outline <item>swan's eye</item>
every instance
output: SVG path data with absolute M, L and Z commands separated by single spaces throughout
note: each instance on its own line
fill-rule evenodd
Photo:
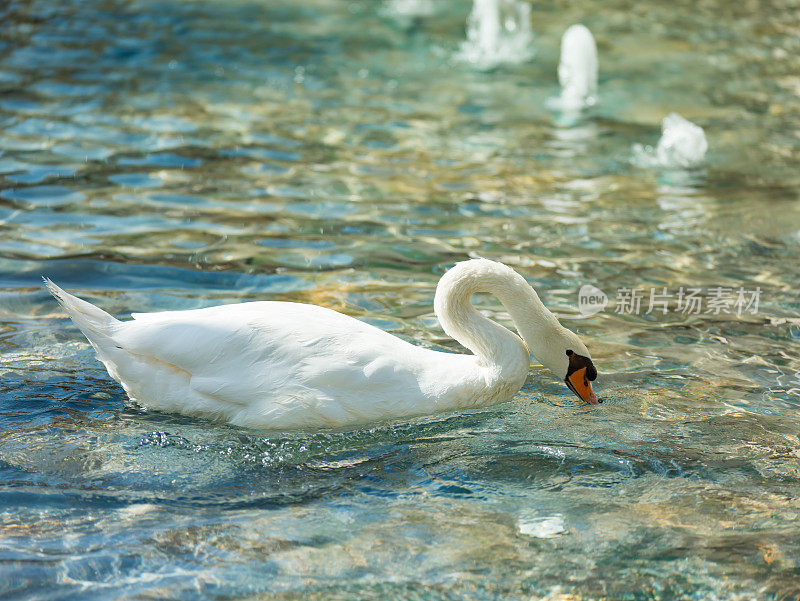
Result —
M 566 354 L 567 356 L 571 356 L 573 355 L 573 351 L 571 350 L 566 350 Z

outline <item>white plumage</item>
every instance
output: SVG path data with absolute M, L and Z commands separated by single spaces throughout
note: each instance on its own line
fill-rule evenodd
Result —
M 252 302 L 185 311 L 132 314 L 133 320 L 121 322 L 97 307 L 66 292 L 46 279 L 47 286 L 96 349 L 97 356 L 134 401 L 153 409 L 210 417 L 243 426 L 282 429 L 310 427 L 339 427 L 502 402 L 512 397 L 523 384 L 529 365 L 528 349 L 519 337 L 476 312 L 469 300 L 474 292 L 493 292 L 505 305 L 526 340 L 535 336 L 534 354 L 550 368 L 566 373 L 565 348 L 589 355 L 576 335 L 562 327 L 520 275 L 502 264 L 480 259 L 458 264 L 443 277 L 437 289 L 435 308 L 445 330 L 476 354 L 472 355 L 438 352 L 410 344 L 386 332 L 335 311 L 318 306 L 285 302 Z

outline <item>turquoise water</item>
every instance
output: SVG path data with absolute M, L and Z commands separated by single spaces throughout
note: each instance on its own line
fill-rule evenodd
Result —
M 800 12 L 793 4 L 612 2 L 533 3 L 534 59 L 483 71 L 457 60 L 470 3 L 437 1 L 415 15 L 403 14 L 414 2 L 13 0 L 0 6 L 0 477 L 0 597 L 7 599 L 698 599 L 796 599 L 800 594 L 800 360 L 799 248 L 800 244 Z M 504 261 L 526 276 L 549 306 L 586 340 L 600 373 L 595 389 L 606 403 L 589 408 L 538 365 L 514 400 L 489 410 L 388 424 L 347 432 L 280 433 L 249 430 L 132 407 L 40 284 L 42 274 L 122 318 L 132 311 L 186 308 L 256 299 L 292 300 L 326 305 L 433 348 L 459 350 L 437 325 L 431 305 L 438 276 L 455 261 L 478 255 Z M 600 104 L 584 119 L 572 121 L 545 109 L 554 94 L 560 34 L 578 20 L 596 34 L 600 56 Z M 617 313 L 613 301 L 621 287 L 681 287 L 762 289 L 757 314 Z M 704 127 L 710 144 L 706 167 L 690 172 L 640 168 L 632 158 L 632 145 L 657 143 L 661 118 L 674 110 Z M 577 291 L 588 283 L 612 297 L 608 309 L 590 318 L 577 312 Z M 508 318 L 493 298 L 477 299 L 484 310 L 508 326 Z

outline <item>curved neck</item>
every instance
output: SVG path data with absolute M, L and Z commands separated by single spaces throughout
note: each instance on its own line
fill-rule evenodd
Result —
M 475 259 L 457 264 L 442 277 L 437 287 L 434 303 L 434 310 L 445 332 L 475 354 L 481 364 L 503 367 L 508 359 L 518 360 L 520 347 L 525 351 L 525 370 L 529 364 L 528 351 L 536 357 L 544 340 L 554 327 L 561 328 L 554 315 L 546 309 L 533 289 L 523 277 L 505 265 L 484 259 Z M 524 341 L 504 327 L 481 315 L 471 303 L 471 295 L 483 292 L 496 296 L 508 312 Z

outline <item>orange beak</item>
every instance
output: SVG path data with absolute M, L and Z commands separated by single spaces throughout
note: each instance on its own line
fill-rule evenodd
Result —
M 593 405 L 598 404 L 599 401 L 593 391 L 590 383 L 586 375 L 587 368 L 583 367 L 575 371 L 565 379 L 566 385 L 582 400 Z

